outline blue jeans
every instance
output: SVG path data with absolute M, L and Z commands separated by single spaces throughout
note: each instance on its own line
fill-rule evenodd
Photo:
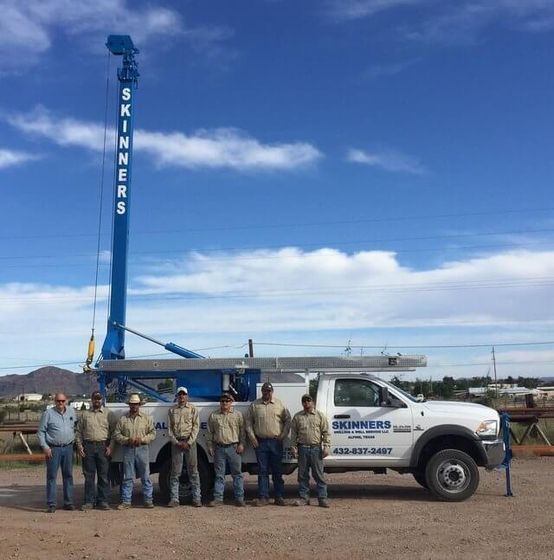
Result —
M 100 442 L 84 441 L 83 446 L 85 454 L 82 461 L 83 472 L 85 480 L 85 503 L 95 505 L 108 503 L 110 492 L 108 477 L 108 473 L 110 460 L 105 453 L 108 442 Z M 95 490 L 95 480 L 97 476 L 97 493 Z
M 121 501 L 127 504 L 131 504 L 134 481 L 136 477 L 140 477 L 142 485 L 144 503 L 152 502 L 153 488 L 149 470 L 149 445 L 143 445 L 138 447 L 124 447 L 123 458 L 124 471 L 123 480 L 121 487 Z
M 259 446 L 255 450 L 258 466 L 258 495 L 260 499 L 269 499 L 269 472 L 272 472 L 272 478 L 275 498 L 283 498 L 284 492 L 284 483 L 282 475 L 282 464 L 283 444 L 281 440 L 273 439 L 258 438 Z
M 313 447 L 298 445 L 298 472 L 299 496 L 303 499 L 309 499 L 310 490 L 309 485 L 310 468 L 311 468 L 312 476 L 316 483 L 318 500 L 323 501 L 327 500 L 327 484 L 325 479 L 323 463 L 322 451 L 321 446 Z
M 192 497 L 193 502 L 201 502 L 201 491 L 199 474 L 198 470 L 197 449 L 195 442 L 188 450 L 184 451 L 178 446 L 172 443 L 172 461 L 170 479 L 170 501 L 179 502 L 179 487 L 180 479 L 183 469 L 183 462 L 185 463 L 187 474 L 191 485 Z
M 63 483 L 63 493 L 64 505 L 69 505 L 73 503 L 73 444 L 61 447 L 51 447 L 52 454 L 51 458 L 47 461 L 47 480 L 46 489 L 48 506 L 56 506 L 57 498 L 57 483 L 56 481 L 58 469 L 61 468 Z
M 228 463 L 233 480 L 233 488 L 235 500 L 244 500 L 244 490 L 241 455 L 236 452 L 236 445 L 220 446 L 215 445 L 214 464 L 215 473 L 214 492 L 213 497 L 215 501 L 223 501 L 226 467 Z

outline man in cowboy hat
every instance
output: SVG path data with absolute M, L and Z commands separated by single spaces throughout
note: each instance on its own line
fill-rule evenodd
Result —
M 140 411 L 141 400 L 139 394 L 132 394 L 129 399 L 129 412 L 120 418 L 115 429 L 114 436 L 115 441 L 123 447 L 124 478 L 121 487 L 121 502 L 117 509 L 126 509 L 130 507 L 131 503 L 134 480 L 136 476 L 141 477 L 144 503 L 145 508 L 153 508 L 153 485 L 150 477 L 149 462 L 149 443 L 155 439 L 156 433 L 152 416 L 145 414 Z

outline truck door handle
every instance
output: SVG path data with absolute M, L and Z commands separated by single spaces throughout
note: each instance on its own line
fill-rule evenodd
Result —
M 351 417 L 349 414 L 337 414 L 339 415 L 334 415 L 333 419 L 347 419 Z

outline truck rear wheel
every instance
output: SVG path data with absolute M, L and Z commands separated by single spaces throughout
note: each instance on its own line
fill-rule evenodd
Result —
M 474 460 L 467 453 L 454 449 L 445 449 L 434 454 L 428 462 L 425 470 L 426 480 L 429 489 L 435 497 L 443 501 L 456 502 L 466 500 L 475 493 L 479 483 L 479 473 L 478 468 Z
M 204 501 L 210 497 L 214 482 L 214 469 L 205 456 L 199 449 L 198 456 L 198 467 L 202 497 Z M 163 463 L 159 471 L 159 479 L 158 479 L 161 496 L 163 501 L 168 502 L 170 497 L 171 455 Z M 190 486 L 185 467 L 179 480 L 180 484 L 180 499 L 185 499 L 190 498 Z

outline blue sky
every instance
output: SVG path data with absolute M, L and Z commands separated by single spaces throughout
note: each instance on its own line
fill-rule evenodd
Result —
M 379 0 L 150 2 L 117 0 L 77 3 L 64 0 L 0 0 L 0 184 L 4 209 L 0 226 L 0 374 L 23 373 L 49 363 L 79 371 L 92 327 L 106 90 L 110 133 L 114 125 L 117 57 L 108 58 L 105 39 L 111 33 L 130 34 L 141 52 L 137 57 L 141 75 L 136 95 L 127 325 L 163 341 L 173 341 L 211 357 L 243 355 L 248 338 L 254 339 L 256 355 L 340 355 L 350 342 L 353 354 L 426 353 L 430 366 L 419 377 L 468 376 L 492 374 L 491 347 L 496 345 L 498 375 L 554 375 L 553 312 L 554 247 L 552 130 L 554 78 L 550 70 L 554 41 L 554 3 L 537 0 Z M 105 166 L 96 332 L 99 347 L 105 334 L 113 177 L 111 148 Z M 128 335 L 127 356 L 159 354 L 160 348 Z

